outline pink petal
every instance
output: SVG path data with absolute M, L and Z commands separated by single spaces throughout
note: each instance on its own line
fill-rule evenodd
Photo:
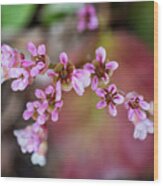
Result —
M 58 111 L 54 109 L 52 113 L 51 114 L 51 120 L 54 122 L 58 121 L 59 116 L 58 115 Z
M 72 85 L 76 93 L 80 96 L 82 96 L 84 92 L 84 88 L 82 82 L 81 82 L 75 77 L 73 77 L 72 80 Z
M 89 63 L 88 63 L 84 65 L 84 69 L 88 70 L 90 73 L 95 73 L 95 68 L 93 64 Z
M 57 102 L 56 101 L 55 107 L 57 108 L 61 108 L 63 105 L 63 101 L 62 100 Z
M 29 42 L 27 46 L 28 51 L 33 55 L 31 56 L 37 56 L 37 49 L 35 45 L 33 44 L 35 43 Z
M 34 111 L 34 107 L 32 102 L 28 102 L 26 105 L 28 111 Z
M 104 63 L 106 58 L 106 50 L 102 47 L 98 47 L 100 48 L 96 49 L 96 60 L 100 62 L 100 63 Z
M 105 91 L 105 90 L 101 88 L 97 88 L 95 92 L 96 92 L 97 96 L 101 97 L 105 97 L 106 92 Z
M 41 55 L 45 55 L 46 53 L 46 48 L 44 44 L 42 44 L 38 46 L 38 54 Z
M 23 114 L 23 119 L 25 120 L 29 120 L 32 116 L 33 114 L 34 113 L 27 110 L 25 110 Z
M 105 66 L 106 69 L 113 70 L 113 71 L 117 69 L 119 66 L 119 64 L 115 61 L 109 61 L 111 62 L 107 62 Z
M 21 62 L 23 67 L 29 67 L 35 64 L 35 62 L 27 60 L 24 60 Z
M 98 20 L 96 16 L 91 16 L 90 21 L 88 24 L 88 28 L 91 30 L 94 30 L 98 28 Z
M 107 89 L 109 93 L 110 92 L 113 94 L 117 92 L 117 88 L 115 84 L 111 84 Z
M 142 109 L 147 111 L 148 110 L 150 109 L 150 104 L 145 101 L 140 101 L 139 104 Z
M 135 113 L 133 109 L 129 109 L 128 114 L 128 120 L 130 121 L 134 121 L 135 117 Z
M 122 104 L 124 101 L 124 97 L 122 95 L 118 94 L 116 94 L 113 99 L 114 103 L 118 104 Z
M 107 85 L 108 84 L 110 79 L 108 74 L 106 72 L 102 78 L 101 78 L 105 85 Z
M 36 89 L 35 92 L 35 96 L 39 99 L 45 99 L 46 97 L 46 96 L 43 90 L 39 89 Z
M 45 68 L 45 63 L 41 62 L 37 62 L 39 63 L 36 65 L 39 70 L 43 70 L 41 69 Z
M 21 80 L 22 79 L 16 79 L 18 80 L 14 80 L 11 85 L 12 90 L 14 91 L 18 91 L 19 89 L 19 84 Z
M 39 73 L 39 68 L 36 66 L 32 68 L 30 72 L 30 75 L 33 77 L 37 76 Z
M 51 85 L 49 85 L 45 90 L 45 92 L 48 96 L 49 94 L 53 95 L 55 91 L 53 86 Z
M 39 115 L 37 119 L 37 123 L 41 125 L 45 124 L 46 120 L 46 115 Z
M 53 71 L 55 70 L 49 69 L 47 71 L 47 75 L 50 77 L 58 76 L 59 75 L 55 72 Z
M 92 78 L 92 82 L 91 87 L 94 92 L 96 89 L 97 89 L 99 81 L 98 82 L 98 78 L 99 77 L 95 76 Z
M 96 105 L 97 110 L 98 109 L 102 109 L 107 106 L 107 105 L 106 101 L 103 100 L 99 101 Z
M 59 81 L 57 81 L 56 86 L 56 99 L 55 97 L 56 101 L 59 101 L 60 100 L 62 95 L 61 86 L 61 82 Z
M 22 73 L 22 68 L 11 68 L 9 72 L 9 77 L 12 78 L 18 78 Z
M 68 57 L 66 53 L 64 52 L 62 52 L 59 57 L 61 63 L 65 66 L 67 65 L 68 61 Z
M 45 110 L 46 111 L 48 107 L 48 101 L 46 99 L 39 107 L 37 110 L 37 111 L 40 115 L 44 114 Z
M 135 109 L 135 113 L 136 113 L 138 118 L 141 120 L 147 119 L 145 118 L 147 117 L 145 112 L 139 109 Z
M 110 103 L 108 107 L 108 110 L 110 114 L 114 117 L 117 115 L 117 111 L 116 106 L 112 103 Z

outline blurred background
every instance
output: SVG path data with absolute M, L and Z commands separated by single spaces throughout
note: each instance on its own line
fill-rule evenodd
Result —
M 29 155 L 22 154 L 13 134 L 13 130 L 23 128 L 31 123 L 23 120 L 22 117 L 26 102 L 34 99 L 34 92 L 35 88 L 42 87 L 48 84 L 47 78 L 38 78 L 33 85 L 29 87 L 26 91 L 16 93 L 12 92 L 10 87 L 11 81 L 7 81 L 3 83 L 1 88 L 2 96 L 1 108 L 2 116 L 1 120 L 2 156 L 2 176 L 7 177 L 34 177 L 57 178 L 76 178 L 99 179 L 122 179 L 153 180 L 154 168 L 154 150 L 153 135 L 149 135 L 145 141 L 133 140 L 133 126 L 127 119 L 127 113 L 123 106 L 118 106 L 118 117 L 114 118 L 110 117 L 105 110 L 97 110 L 95 106 L 99 99 L 94 94 L 88 87 L 83 97 L 79 97 L 73 91 L 64 94 L 64 106 L 60 114 L 60 120 L 56 123 L 49 123 L 49 132 L 48 141 L 49 147 L 47 157 L 47 165 L 42 168 L 31 164 Z M 132 91 L 136 91 L 144 96 L 148 102 L 154 99 L 154 2 L 131 2 L 117 3 L 113 3 L 94 3 L 99 21 L 99 28 L 95 31 L 87 31 L 79 34 L 76 29 L 77 21 L 76 12 L 85 4 L 65 4 L 13 5 L 2 5 L 1 10 L 2 28 L 1 33 L 2 43 L 6 43 L 26 53 L 26 45 L 28 41 L 32 41 L 37 44 L 42 43 L 46 44 L 48 53 L 53 63 L 58 63 L 59 52 L 66 51 L 78 68 L 95 57 L 95 49 L 101 45 L 106 48 L 109 59 L 118 61 L 120 65 L 119 69 L 113 75 L 112 80 L 118 87 L 126 92 Z

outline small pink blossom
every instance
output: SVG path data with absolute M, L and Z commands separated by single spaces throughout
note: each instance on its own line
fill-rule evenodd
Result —
M 36 47 L 34 43 L 30 42 L 29 41 L 27 48 L 31 55 L 31 61 L 24 61 L 23 65 L 25 66 L 23 67 L 30 67 L 30 74 L 32 77 L 36 77 L 38 74 L 42 74 L 46 72 L 48 68 L 49 61 L 47 56 L 46 53 L 46 48 L 44 44 L 42 44 L 37 47 Z
M 93 5 L 88 4 L 86 5 L 79 10 L 78 15 L 78 19 L 77 30 L 80 32 L 82 32 L 88 29 L 89 30 L 96 30 L 98 27 L 98 20 L 97 16 L 96 11 Z
M 54 66 L 54 69 L 49 69 L 47 73 L 49 77 L 51 77 L 53 81 L 53 83 L 58 83 L 60 84 L 60 88 L 65 91 L 69 91 L 73 88 L 77 94 L 81 96 L 84 94 L 85 88 L 89 86 L 90 84 L 90 74 L 87 70 L 81 69 L 76 69 L 74 65 L 71 63 L 69 61 L 67 54 L 64 52 L 62 52 L 59 57 L 60 61 L 59 63 Z
M 9 72 L 9 77 L 11 78 L 13 78 L 16 79 L 12 81 L 11 87 L 13 91 L 18 91 L 18 90 L 22 91 L 28 86 L 29 82 L 29 75 L 28 71 L 27 71 L 23 68 L 11 68 Z
M 95 91 L 98 87 L 98 86 L 101 82 L 105 84 L 106 85 L 108 84 L 113 73 L 118 67 L 119 66 L 117 62 L 115 61 L 106 61 L 106 51 L 103 47 L 99 47 L 96 51 L 96 58 L 92 63 L 88 63 L 84 65 L 84 69 L 88 70 L 92 76 L 92 80 L 91 85 L 93 91 Z
M 63 105 L 63 101 L 61 99 L 61 90 L 59 82 L 56 84 L 56 88 L 55 88 L 51 85 L 50 85 L 44 90 L 40 89 L 36 89 L 35 94 L 38 100 L 37 101 L 29 102 L 27 103 L 26 108 L 26 109 L 23 114 L 23 118 L 26 120 L 28 120 L 31 118 L 36 121 L 36 123 L 40 125 L 44 125 L 49 118 L 54 122 L 58 121 L 58 117 L 59 111 Z
M 147 114 L 146 113 L 150 108 L 150 104 L 148 102 L 144 101 L 144 100 L 143 96 L 139 95 L 135 92 L 131 92 L 126 95 L 126 97 L 125 106 L 128 111 L 128 117 L 129 121 L 131 121 L 135 123 L 139 122 L 140 121 L 145 120 L 147 118 Z
M 118 92 L 116 85 L 112 84 L 107 88 L 97 88 L 95 92 L 96 92 L 97 96 L 98 96 L 102 99 L 97 103 L 96 108 L 98 109 L 102 109 L 106 107 L 106 106 L 108 107 L 108 111 L 110 114 L 111 115 L 115 117 L 117 114 L 116 104 L 117 105 L 119 105 L 123 103 L 124 101 L 124 97 L 119 93 Z
M 32 126 L 28 126 L 24 129 L 16 130 L 14 130 L 14 135 L 16 136 L 17 140 L 18 143 L 21 148 L 22 153 L 32 153 L 31 158 L 32 163 L 36 165 L 37 164 L 41 166 L 44 166 L 46 163 L 46 158 L 45 158 L 47 150 L 47 131 L 46 127 L 39 127 L 34 124 Z

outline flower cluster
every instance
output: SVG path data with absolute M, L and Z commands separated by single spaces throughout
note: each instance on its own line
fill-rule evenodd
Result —
M 46 54 L 46 50 L 45 45 L 39 45 L 38 48 L 31 42 L 29 42 L 27 46 L 27 48 L 31 55 L 31 59 L 26 59 L 24 54 L 19 52 L 18 50 L 14 49 L 7 45 L 2 45 L 1 50 L 1 56 L 2 54 L 1 63 L 1 82 L 3 82 L 8 79 L 14 79 L 12 82 L 11 87 L 13 91 L 22 91 L 26 89 L 28 85 L 32 83 L 34 79 L 37 75 L 45 73 L 48 68 L 48 64 L 49 62 L 48 58 Z
M 98 27 L 98 19 L 96 14 L 96 10 L 93 5 L 89 4 L 86 5 L 79 10 L 78 15 L 78 19 L 77 30 L 80 32 L 82 32 L 88 29 L 89 30 L 96 30 Z
M 32 102 L 28 102 L 26 105 L 26 109 L 23 114 L 23 118 L 28 121 L 31 117 L 38 125 L 44 125 L 49 118 L 54 122 L 58 121 L 58 117 L 59 111 L 63 105 L 63 101 L 61 99 L 61 91 L 60 84 L 58 81 L 55 88 L 51 85 L 50 85 L 44 90 L 40 89 L 36 89 L 35 92 L 35 96 L 36 96 L 38 100 Z
M 46 158 L 45 158 L 47 151 L 47 129 L 44 125 L 44 127 L 39 127 L 35 125 L 31 125 L 33 126 L 28 126 L 24 129 L 16 130 L 14 130 L 14 135 L 16 136 L 17 140 L 18 143 L 21 148 L 22 153 L 32 153 L 31 158 L 31 160 L 34 165 L 38 165 L 43 166 L 46 164 Z
M 114 83 L 111 83 L 111 78 L 114 72 L 118 67 L 118 62 L 106 60 L 106 50 L 102 47 L 97 48 L 95 53 L 97 57 L 92 62 L 84 64 L 83 68 L 78 69 L 69 59 L 67 54 L 63 51 L 59 56 L 59 63 L 49 65 L 49 59 L 46 53 L 46 47 L 42 44 L 37 47 L 30 41 L 27 48 L 31 56 L 30 60 L 25 59 L 25 55 L 7 45 L 2 45 L 1 49 L 2 53 L 1 67 L 3 77 L 2 81 L 9 79 L 13 79 L 11 86 L 13 91 L 23 90 L 31 84 L 36 76 L 42 74 L 47 73 L 47 77 L 52 81 L 49 85 L 43 89 L 36 89 L 35 92 L 36 100 L 28 102 L 25 110 L 23 113 L 24 120 L 32 119 L 34 121 L 32 125 L 20 130 L 14 130 L 14 134 L 17 138 L 18 143 L 23 153 L 32 153 L 31 159 L 32 163 L 42 166 L 46 165 L 47 139 L 47 129 L 48 121 L 57 122 L 59 118 L 59 113 L 63 105 L 62 91 L 67 92 L 73 89 L 80 97 L 85 93 L 85 88 L 91 85 L 91 88 L 101 100 L 96 104 L 96 108 L 99 109 L 107 108 L 110 115 L 116 118 L 117 114 L 117 106 L 124 104 L 128 112 L 128 120 L 134 124 L 134 131 L 133 138 L 142 140 L 146 139 L 148 133 L 154 133 L 153 112 L 153 102 L 147 103 L 143 97 L 135 92 L 131 92 L 125 95 L 123 91 L 120 91 Z M 91 7 L 87 7 L 89 11 L 93 11 Z

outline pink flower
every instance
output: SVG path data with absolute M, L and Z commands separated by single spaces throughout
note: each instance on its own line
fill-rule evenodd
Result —
M 119 66 L 117 62 L 115 61 L 111 61 L 105 62 L 106 60 L 106 51 L 103 47 L 99 47 L 96 51 L 96 59 L 91 63 L 86 63 L 88 64 L 84 65 L 84 69 L 88 70 L 92 75 L 92 79 L 91 86 L 93 91 L 95 91 L 100 83 L 102 82 L 106 85 L 108 84 L 113 73 L 118 67 Z
M 10 78 L 14 78 L 15 80 L 14 79 L 11 85 L 12 90 L 14 91 L 18 91 L 18 90 L 22 91 L 28 86 L 29 82 L 29 75 L 28 71 L 27 71 L 23 68 L 11 68 L 9 72 L 9 76 Z
M 60 63 L 56 64 L 54 67 L 54 69 L 49 69 L 48 72 L 47 71 L 49 77 L 51 77 L 54 83 L 59 83 L 61 86 L 62 90 L 66 91 L 70 91 L 73 88 L 77 94 L 81 96 L 84 94 L 85 88 L 89 86 L 90 82 L 90 73 L 86 70 L 80 69 L 76 69 L 74 65 L 71 63 L 70 63 L 67 55 L 64 51 L 63 53 L 61 53 L 59 57 L 60 61 Z
M 108 107 L 108 111 L 111 115 L 115 117 L 117 114 L 116 104 L 117 105 L 119 105 L 123 103 L 124 101 L 124 97 L 120 94 L 118 93 L 116 85 L 112 84 L 107 88 L 97 88 L 95 92 L 96 92 L 97 96 L 99 96 L 101 99 L 102 100 L 98 102 L 96 106 L 97 109 L 102 109 L 107 106 Z
M 88 4 L 86 5 L 79 10 L 78 15 L 78 21 L 77 30 L 80 32 L 82 32 L 87 29 L 90 30 L 96 30 L 98 27 L 98 19 L 96 13 L 96 11 L 93 5 Z
M 47 56 L 46 53 L 46 49 L 45 45 L 42 44 L 38 46 L 38 48 L 33 44 L 35 43 L 29 42 L 27 47 L 29 52 L 31 53 L 31 57 L 32 61 L 24 61 L 23 65 L 25 66 L 23 67 L 30 67 L 30 74 L 32 77 L 36 77 L 38 74 L 42 74 L 46 72 L 48 68 L 49 61 Z
M 43 166 L 46 164 L 46 160 L 45 156 L 47 151 L 47 129 L 42 127 L 39 127 L 34 124 L 32 126 L 28 126 L 24 129 L 18 130 L 14 130 L 14 135 L 16 136 L 17 140 L 18 143 L 21 148 L 22 153 L 32 153 L 31 160 L 33 164 L 37 164 L 41 166 Z
M 10 69 L 18 67 L 20 67 L 21 63 L 21 60 L 24 59 L 24 55 L 20 53 L 15 49 L 11 48 L 9 45 L 3 44 L 1 47 L 1 78 L 2 76 L 1 82 L 4 83 L 2 82 L 10 78 L 9 76 L 10 70 Z
M 59 111 L 63 105 L 63 101 L 61 99 L 61 90 L 59 82 L 58 82 L 56 86 L 56 89 L 51 85 L 48 86 L 45 90 L 37 89 L 36 88 L 35 95 L 39 100 L 31 102 L 28 102 L 26 106 L 26 109 L 23 114 L 23 118 L 26 120 L 28 120 L 31 118 L 36 121 L 36 123 L 40 125 L 44 125 L 49 118 L 50 117 L 53 122 L 54 122 L 58 121 L 58 117 Z
M 139 95 L 135 92 L 131 92 L 126 95 L 126 97 L 125 106 L 128 111 L 128 117 L 129 121 L 131 121 L 135 123 L 139 122 L 140 121 L 144 120 L 148 117 L 147 116 L 146 112 L 150 109 L 150 104 L 145 101 L 144 100 L 143 96 Z

